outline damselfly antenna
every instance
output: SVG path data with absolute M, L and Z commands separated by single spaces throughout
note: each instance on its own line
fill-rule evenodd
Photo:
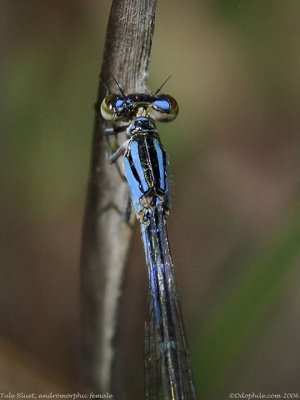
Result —
M 172 74 L 168 76 L 168 77 L 158 89 L 155 93 L 154 96 L 155 96 L 160 92 L 163 87 L 171 77 L 172 75 Z
M 126 97 L 125 93 L 124 92 L 121 87 L 112 73 L 110 73 L 118 88 L 123 96 Z

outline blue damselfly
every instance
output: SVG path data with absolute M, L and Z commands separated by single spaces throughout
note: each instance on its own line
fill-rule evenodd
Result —
M 120 132 L 126 132 L 127 140 L 110 156 L 110 163 L 115 162 L 122 154 L 124 174 L 128 182 L 132 202 L 137 218 L 140 223 L 148 270 L 149 284 L 149 312 L 145 325 L 145 397 L 149 400 L 192 400 L 196 399 L 191 365 L 187 347 L 181 308 L 169 245 L 166 222 L 169 210 L 168 162 L 156 129 L 155 121 L 166 122 L 174 120 L 178 113 L 178 105 L 174 98 L 165 94 L 158 94 L 161 88 L 153 95 L 145 94 L 125 94 L 117 83 L 121 94 L 109 94 L 103 101 L 101 107 L 101 113 L 104 119 L 112 122 L 112 126 L 106 130 L 107 135 L 114 135 Z M 126 124 L 117 126 L 118 121 Z

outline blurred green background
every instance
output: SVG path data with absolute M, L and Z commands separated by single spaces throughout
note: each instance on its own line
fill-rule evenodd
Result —
M 164 89 L 178 100 L 180 111 L 177 121 L 160 127 L 162 141 L 169 154 L 173 197 L 170 221 L 170 238 L 179 284 L 199 398 L 203 400 L 225 400 L 230 393 L 288 393 L 300 391 L 300 272 L 298 268 L 300 257 L 299 153 L 300 143 L 300 2 L 296 0 L 184 0 L 165 0 L 158 3 L 150 71 L 150 87 L 155 91 L 169 74 L 174 74 Z M 1 268 L 0 273 L 0 391 L 27 392 L 72 392 L 78 390 L 79 330 L 79 268 L 80 238 L 89 163 L 94 103 L 96 96 L 103 44 L 110 4 L 107 0 L 5 1 L 0 4 L 1 44 L 0 229 Z M 147 284 L 142 246 L 136 229 L 124 285 L 120 332 L 117 339 L 124 349 L 119 379 L 127 398 L 141 400 L 143 384 L 142 357 Z

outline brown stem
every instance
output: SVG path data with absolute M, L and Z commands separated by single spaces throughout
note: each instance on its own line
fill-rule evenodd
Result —
M 117 326 L 118 304 L 120 299 L 122 278 L 127 259 L 132 230 L 122 219 L 118 210 L 125 211 L 128 194 L 127 184 L 122 180 L 116 166 L 111 166 L 107 161 L 107 144 L 103 133 L 105 125 L 98 108 L 95 118 L 90 172 L 83 229 L 81 263 L 81 291 L 82 333 L 83 358 L 82 369 L 83 382 L 85 389 L 100 392 L 113 392 L 112 381 L 115 355 L 114 344 L 114 339 Z M 125 93 L 140 92 L 147 92 L 146 82 L 148 74 L 148 65 L 154 26 L 156 0 L 113 0 L 109 20 L 97 99 L 98 106 L 107 93 L 107 86 L 114 94 L 119 92 L 113 79 L 112 75 L 117 79 Z

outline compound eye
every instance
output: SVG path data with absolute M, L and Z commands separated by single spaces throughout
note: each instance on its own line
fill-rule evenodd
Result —
M 101 113 L 104 119 L 107 120 L 118 120 L 126 118 L 129 111 L 131 105 L 131 101 L 128 98 L 117 95 L 109 95 L 104 98 L 104 99 L 101 105 Z
M 117 111 L 116 110 L 116 103 L 120 100 L 119 96 L 113 95 L 107 95 L 102 102 L 101 107 L 101 113 L 102 117 L 106 120 L 111 120 L 115 119 Z
M 150 116 L 155 120 L 161 121 L 162 122 L 166 122 L 171 121 L 175 119 L 177 115 L 179 110 L 178 105 L 175 99 L 171 96 L 162 94 L 163 95 L 156 96 L 154 100 L 150 105 L 148 111 Z

